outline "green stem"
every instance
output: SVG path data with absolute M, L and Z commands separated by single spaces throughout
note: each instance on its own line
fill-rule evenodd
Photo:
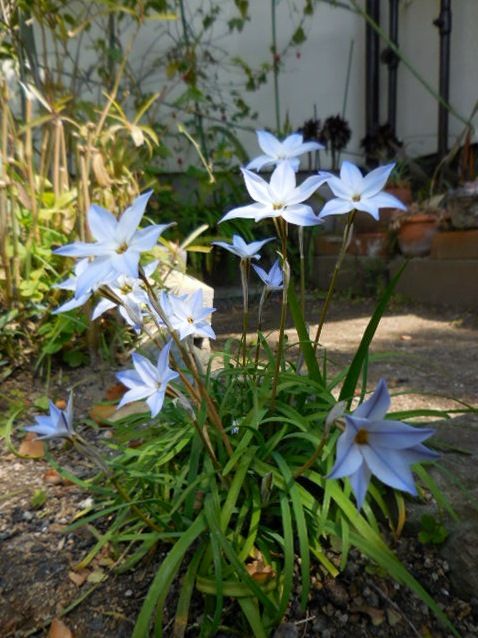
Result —
M 249 313 L 249 300 L 248 283 L 250 268 L 250 259 L 241 259 L 240 264 L 241 279 L 243 298 L 243 309 L 242 332 L 241 342 L 242 362 L 244 368 L 246 364 L 247 340 L 247 336 Z
M 262 291 L 260 300 L 259 305 L 258 316 L 257 339 L 256 349 L 255 356 L 255 363 L 254 367 L 256 371 L 258 367 L 260 350 L 260 336 L 262 329 L 263 311 L 263 307 L 267 296 L 268 290 L 265 285 Z
M 304 242 L 304 227 L 299 225 L 298 232 L 299 247 L 300 261 L 300 305 L 302 314 L 305 319 L 305 265 Z
M 290 278 L 290 267 L 287 258 L 287 223 L 281 217 L 277 222 L 277 227 L 282 245 L 282 264 L 284 285 L 283 290 L 280 321 L 278 343 L 277 349 L 274 375 L 272 387 L 272 397 L 271 395 L 272 406 L 274 406 L 276 397 L 279 374 L 282 360 L 284 338 L 287 309 L 287 301 L 288 289 Z
M 345 256 L 349 241 L 352 228 L 353 220 L 355 216 L 355 209 L 349 213 L 343 237 L 341 248 L 335 266 L 321 313 L 313 347 L 315 352 L 316 352 L 323 327 L 335 288 L 337 276 Z

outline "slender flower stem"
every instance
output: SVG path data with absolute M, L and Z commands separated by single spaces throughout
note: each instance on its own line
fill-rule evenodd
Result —
M 299 477 L 312 466 L 319 457 L 324 447 L 328 437 L 329 432 L 329 428 L 325 428 L 321 439 L 315 451 L 303 465 L 295 471 L 293 475 L 295 480 Z
M 351 234 L 353 221 L 355 216 L 355 209 L 349 213 L 344 231 L 341 248 L 336 262 L 325 300 L 323 305 L 315 338 L 313 347 L 315 352 L 316 352 L 323 327 L 335 288 L 337 276 L 341 266 L 347 250 Z
M 218 431 L 229 456 L 233 453 L 232 447 L 226 432 L 224 429 L 221 418 L 214 403 L 207 389 L 201 379 L 194 362 L 189 352 L 185 349 L 164 313 L 157 299 L 154 291 L 143 270 L 140 266 L 139 273 L 140 277 L 144 283 L 152 306 L 166 326 L 182 357 L 186 365 L 190 371 L 197 386 L 199 392 L 206 405 L 208 415 L 211 421 Z
M 304 227 L 299 225 L 298 230 L 299 249 L 300 261 L 300 300 L 302 316 L 303 316 L 305 320 L 305 265 L 304 242 Z
M 242 333 L 241 341 L 242 361 L 243 368 L 246 364 L 247 340 L 247 336 L 249 313 L 249 295 L 248 284 L 250 268 L 250 259 L 241 259 L 240 264 L 241 281 L 243 297 L 243 310 Z
M 277 391 L 277 386 L 282 359 L 285 328 L 287 309 L 287 294 L 290 278 L 290 267 L 287 258 L 287 223 L 281 218 L 277 220 L 277 229 L 281 240 L 282 248 L 283 291 L 279 329 L 279 333 L 274 375 L 272 387 L 272 405 L 274 405 Z
M 255 363 L 254 367 L 256 371 L 258 367 L 260 350 L 260 335 L 262 330 L 263 312 L 263 307 L 268 294 L 268 290 L 266 286 L 264 286 L 262 291 L 260 300 L 259 305 L 258 316 L 257 339 L 256 349 L 255 354 Z

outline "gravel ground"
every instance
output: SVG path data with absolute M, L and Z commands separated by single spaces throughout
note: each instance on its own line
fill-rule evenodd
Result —
M 114 575 L 107 555 L 101 555 L 84 582 L 74 576 L 77 565 L 94 542 L 91 531 L 83 529 L 65 534 L 65 526 L 88 505 L 88 495 L 50 471 L 45 460 L 21 460 L 5 450 L 0 457 L 0 542 L 0 636 L 9 637 L 69 635 L 51 633 L 50 622 L 71 604 L 75 607 L 62 618 L 76 638 L 116 638 L 130 636 L 133 621 L 161 556 L 153 557 L 133 574 Z M 376 335 L 369 370 L 369 388 L 381 377 L 386 378 L 393 394 L 393 409 L 428 407 L 448 409 L 456 407 L 456 400 L 478 404 L 476 383 L 478 338 L 478 322 L 475 316 L 446 309 L 428 309 L 396 303 L 389 310 Z M 309 607 L 302 613 L 296 600 L 292 600 L 287 620 L 276 633 L 276 638 L 317 637 L 338 638 L 375 636 L 441 638 L 451 634 L 438 625 L 423 604 L 406 590 L 391 583 L 353 551 L 347 569 L 335 580 L 324 577 L 319 568 L 314 575 Z M 466 638 L 478 635 L 478 603 L 475 597 L 464 602 L 454 594 L 448 575 L 448 565 L 436 549 L 423 546 L 412 537 L 404 536 L 397 546 L 397 551 L 409 568 L 430 591 Z M 341 299 L 333 307 L 321 341 L 330 361 L 331 370 L 339 368 L 350 361 L 369 318 L 374 301 Z M 112 373 L 95 369 L 53 376 L 50 393 L 53 398 L 65 398 L 61 389 L 77 382 L 76 401 L 78 412 L 84 412 L 103 395 L 112 382 Z M 229 336 L 238 333 L 241 319 L 240 305 L 232 298 L 222 298 L 213 319 L 219 345 Z M 3 395 L 21 397 L 32 409 L 35 398 L 45 394 L 44 386 L 27 370 L 22 370 L 3 385 Z M 58 446 L 55 454 L 72 472 L 82 475 L 90 470 L 70 451 Z M 266 328 L 271 330 L 278 315 L 279 301 L 273 297 L 268 307 Z M 318 301 L 312 298 L 308 302 L 308 316 L 311 324 L 318 315 Z M 37 503 L 39 491 L 45 495 L 43 503 Z M 111 574 L 104 582 L 96 582 L 102 575 Z M 188 635 L 197 633 L 194 622 Z M 291 329 L 288 336 L 293 343 L 295 337 Z M 107 436 L 103 430 L 94 436 Z

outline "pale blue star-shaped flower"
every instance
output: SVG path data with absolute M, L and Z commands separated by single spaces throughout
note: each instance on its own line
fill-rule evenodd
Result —
M 248 245 L 240 235 L 233 235 L 231 244 L 221 241 L 214 241 L 212 244 L 223 248 L 244 260 L 260 259 L 260 255 L 259 252 L 265 244 L 273 240 L 275 238 L 269 238 L 264 240 L 251 242 Z
M 59 410 L 51 400 L 49 403 L 49 416 L 42 415 L 36 417 L 36 424 L 23 428 L 29 432 L 33 432 L 37 434 L 38 439 L 46 440 L 56 438 L 73 438 L 75 434 L 73 427 L 73 403 L 72 392 L 70 394 L 66 410 Z
M 209 316 L 215 311 L 215 308 L 203 306 L 203 293 L 201 289 L 197 289 L 194 293 L 178 296 L 162 291 L 160 297 L 160 305 L 173 330 L 178 331 L 180 341 L 191 335 L 202 337 L 215 339 L 216 335 L 208 321 Z
M 107 311 L 119 306 L 119 311 L 124 320 L 139 334 L 143 323 L 143 307 L 148 306 L 149 300 L 143 283 L 141 280 L 122 275 L 106 286 L 121 302 L 121 305 L 109 298 L 104 298 L 100 300 L 94 309 L 91 317 L 92 321 L 97 319 Z M 144 266 L 144 270 L 145 276 L 149 279 L 158 266 L 159 261 L 157 260 Z
M 344 214 L 356 210 L 368 213 L 378 221 L 380 208 L 398 208 L 403 210 L 407 208 L 399 199 L 383 190 L 395 164 L 390 164 L 374 169 L 364 177 L 360 170 L 351 162 L 343 161 L 340 172 L 340 178 L 328 172 L 319 172 L 319 176 L 328 184 L 335 197 L 326 202 L 320 213 L 320 219 L 330 215 Z
M 69 277 L 65 280 L 53 286 L 55 288 L 75 292 L 77 287 L 77 279 L 85 272 L 88 267 L 89 260 L 86 258 L 77 262 L 74 268 L 74 274 Z M 52 314 L 57 314 L 71 310 L 80 307 L 86 303 L 93 293 L 93 289 L 90 288 L 82 295 L 78 297 L 74 296 L 54 310 L 53 309 Z
M 138 277 L 138 266 L 141 252 L 149 250 L 155 245 L 160 235 L 170 224 L 152 225 L 142 229 L 138 229 L 152 190 L 135 199 L 132 205 L 126 209 L 118 220 L 112 213 L 97 205 L 93 204 L 88 211 L 88 224 L 95 241 L 90 243 L 78 241 L 55 250 L 56 254 L 78 258 L 91 258 L 83 272 L 77 277 L 75 294 L 76 298 L 82 297 L 90 290 L 103 284 L 109 283 L 120 275 L 126 275 L 130 277 Z
M 252 266 L 264 284 L 267 290 L 272 291 L 277 291 L 283 289 L 283 273 L 282 269 L 280 265 L 279 259 L 277 259 L 272 266 L 268 272 L 258 266 L 254 265 Z
M 300 162 L 299 156 L 305 153 L 320 150 L 324 148 L 320 143 L 311 141 L 305 143 L 301 134 L 297 133 L 291 134 L 282 141 L 278 140 L 274 135 L 264 130 L 257 130 L 257 136 L 259 145 L 264 154 L 257 157 L 247 164 L 247 169 L 260 171 L 263 167 L 277 165 L 282 162 L 287 162 L 295 172 L 299 169 Z
M 296 175 L 289 163 L 283 162 L 277 166 L 271 176 L 269 184 L 257 174 L 247 169 L 241 169 L 243 173 L 247 190 L 255 203 L 235 208 L 228 212 L 220 221 L 224 221 L 237 218 L 253 219 L 257 222 L 267 218 L 283 218 L 286 222 L 301 226 L 319 225 L 321 221 L 310 206 L 302 203 L 312 195 L 327 178 L 317 175 L 309 177 L 300 185 L 296 187 Z
M 117 409 L 129 403 L 146 399 L 147 404 L 153 417 L 157 416 L 163 406 L 166 390 L 168 385 L 171 381 L 179 376 L 177 372 L 173 370 L 169 367 L 169 354 L 171 346 L 171 340 L 161 350 L 158 357 L 157 365 L 155 367 L 146 357 L 134 352 L 132 356 L 134 369 L 123 371 L 116 374 L 119 381 L 129 389 L 124 395 L 118 405 Z
M 348 477 L 359 508 L 363 504 L 370 480 L 372 474 L 388 486 L 416 495 L 416 489 L 410 466 L 421 461 L 435 460 L 439 455 L 426 447 L 421 443 L 435 433 L 433 429 L 412 427 L 399 421 L 384 419 L 391 402 L 385 381 L 381 379 L 371 397 L 358 406 L 352 414 L 345 416 L 345 429 L 337 441 L 336 461 L 328 477 L 330 479 Z

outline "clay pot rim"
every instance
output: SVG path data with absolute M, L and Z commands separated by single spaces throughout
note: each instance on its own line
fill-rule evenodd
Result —
M 432 222 L 437 223 L 439 219 L 439 214 L 435 213 L 414 213 L 410 214 L 406 214 L 400 217 L 399 220 L 401 224 L 412 223 L 428 223 Z

